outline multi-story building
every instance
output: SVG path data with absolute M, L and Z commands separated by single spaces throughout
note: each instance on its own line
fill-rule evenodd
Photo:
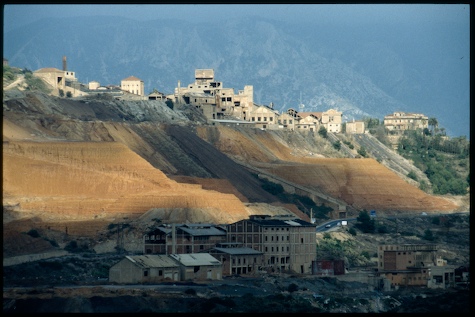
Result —
M 174 224 L 170 225 L 161 225 L 157 228 L 149 232 L 144 235 L 144 254 L 167 254 L 178 253 L 182 254 L 193 253 L 198 253 L 209 250 L 214 247 L 219 243 L 226 241 L 226 232 L 225 228 L 211 224 Z
M 223 267 L 223 276 L 247 274 L 252 274 L 258 272 L 264 264 L 264 258 L 263 253 L 248 247 L 244 247 L 241 243 L 220 243 L 208 252 L 222 263 Z
M 326 129 L 328 132 L 337 133 L 341 133 L 342 113 L 334 109 L 330 109 L 322 113 L 321 122 L 321 123 Z
M 410 130 L 423 129 L 428 127 L 428 117 L 422 114 L 411 113 L 399 112 L 395 112 L 391 114 L 384 117 L 384 124 L 385 128 L 396 133 L 402 132 L 406 130 Z
M 296 125 L 296 130 L 301 131 L 319 132 L 318 131 L 320 126 L 321 118 L 321 112 L 299 112 L 298 114 L 301 118 Z
M 271 272 L 288 271 L 305 274 L 311 274 L 312 270 L 312 262 L 316 260 L 316 246 L 315 225 L 299 219 L 277 219 L 264 215 L 254 215 L 248 219 L 227 225 L 227 242 L 236 243 L 242 243 L 243 246 L 248 247 L 263 253 L 264 258 L 262 268 Z
M 214 80 L 214 69 L 195 69 L 195 82 L 187 86 L 182 88 L 179 81 L 174 94 L 175 102 L 189 104 L 201 109 L 206 117 L 209 120 L 222 119 L 227 116 L 232 116 L 244 120 L 249 121 L 249 115 L 253 106 L 253 87 L 248 85 L 241 90 L 236 95 L 233 88 L 224 88 L 223 83 Z
M 300 118 L 297 114 L 291 111 L 294 109 L 290 109 L 286 112 L 281 114 L 277 117 L 277 123 L 280 129 L 281 128 L 282 128 L 290 130 L 294 130 L 297 123 Z
M 276 119 L 278 116 L 278 112 L 271 108 L 267 106 L 256 106 L 253 108 L 255 109 L 250 112 L 250 114 L 249 118 L 251 122 L 255 123 L 255 127 L 264 129 L 269 128 L 269 126 L 277 124 L 276 123 Z
M 126 78 L 121 80 L 121 88 L 122 90 L 131 94 L 139 96 L 143 96 L 145 95 L 144 90 L 144 82 L 140 79 L 134 76 L 130 76 Z
M 440 266 L 445 266 L 445 262 L 437 256 L 437 246 L 433 244 L 394 244 L 390 245 L 378 245 L 378 274 L 386 277 L 390 282 L 392 286 L 423 286 L 438 287 L 443 280 L 445 285 L 450 285 L 454 284 L 454 269 L 447 267 L 441 270 Z M 445 278 L 438 278 L 441 274 Z

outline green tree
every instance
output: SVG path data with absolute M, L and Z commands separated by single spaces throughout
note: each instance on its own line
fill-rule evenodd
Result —
M 340 140 L 338 140 L 334 142 L 333 145 L 334 148 L 339 151 L 341 148 L 341 144 Z
M 321 137 L 326 138 L 327 138 L 327 130 L 324 126 L 320 126 L 318 133 Z
M 357 153 L 363 157 L 367 157 L 367 153 L 365 148 L 366 147 L 362 146 L 357 150 Z
M 434 131 L 436 131 L 438 127 L 438 122 L 436 118 L 434 117 L 432 117 L 428 119 L 428 124 L 431 129 L 432 135 L 434 135 Z
M 407 174 L 407 178 L 408 177 L 416 181 L 418 181 L 418 178 L 416 173 L 412 170 Z
M 372 220 L 369 214 L 366 210 L 364 210 L 360 212 L 358 217 L 357 218 L 357 222 L 356 226 L 365 233 L 373 233 L 375 229 L 375 222 L 373 218 Z

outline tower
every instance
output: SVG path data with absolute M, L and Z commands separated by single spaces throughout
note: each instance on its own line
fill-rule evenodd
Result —
M 62 56 L 64 57 L 62 59 L 63 71 L 67 71 L 67 65 L 66 56 Z

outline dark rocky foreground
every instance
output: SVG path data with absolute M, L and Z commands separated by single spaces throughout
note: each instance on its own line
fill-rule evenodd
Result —
M 257 278 L 227 278 L 221 281 L 208 281 L 204 283 L 181 282 L 156 285 L 110 285 L 19 288 L 4 288 L 3 299 L 3 313 L 145 313 L 221 313 L 366 313 L 371 312 L 388 313 L 451 313 L 464 314 L 470 312 L 470 288 L 461 288 L 441 290 L 432 290 L 425 288 L 404 288 L 390 292 L 380 292 L 372 290 L 367 284 L 356 282 L 344 282 L 332 277 L 265 276 Z

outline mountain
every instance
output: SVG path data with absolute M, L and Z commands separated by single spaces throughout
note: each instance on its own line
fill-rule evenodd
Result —
M 365 116 L 377 117 L 382 120 L 385 115 L 398 111 L 414 112 L 437 118 L 440 127 L 444 127 L 450 136 L 469 136 L 469 53 L 469 31 L 456 24 L 437 22 L 430 25 L 416 21 L 411 25 L 333 25 L 316 22 L 311 24 L 279 22 L 271 19 L 253 18 L 227 19 L 220 23 L 159 19 L 152 21 L 140 22 L 123 18 L 91 16 L 42 20 L 4 33 L 4 55 L 12 66 L 34 70 L 46 67 L 62 68 L 62 57 L 67 56 L 68 70 L 74 71 L 80 82 L 98 81 L 103 85 L 119 85 L 121 80 L 132 75 L 144 80 L 146 94 L 155 89 L 165 93 L 172 93 L 179 79 L 184 86 L 194 82 L 194 69 L 214 68 L 216 80 L 222 81 L 225 87 L 243 89 L 244 85 L 254 85 L 254 102 L 261 104 L 273 103 L 275 108 L 282 111 L 303 103 L 306 111 L 324 111 L 334 107 L 343 112 L 346 120 L 359 119 Z

